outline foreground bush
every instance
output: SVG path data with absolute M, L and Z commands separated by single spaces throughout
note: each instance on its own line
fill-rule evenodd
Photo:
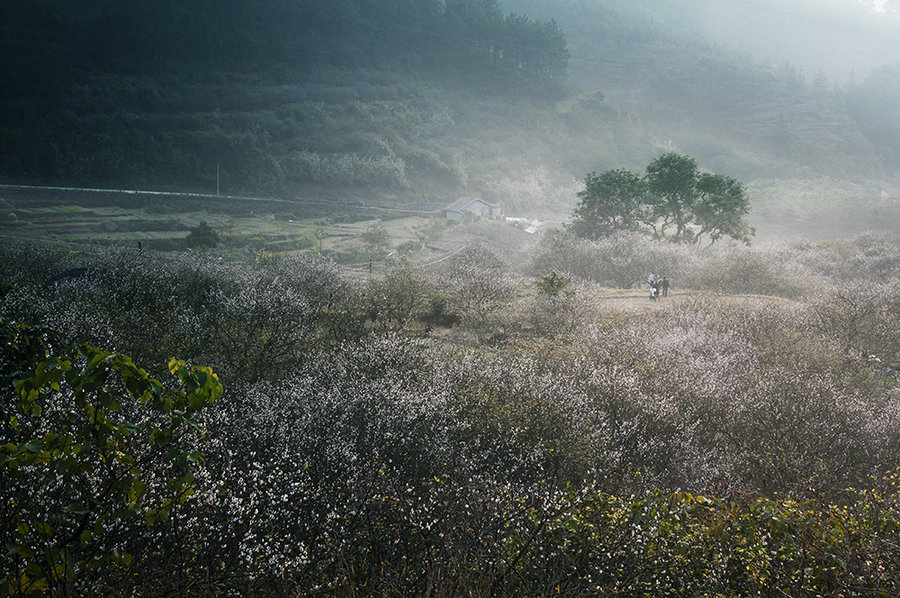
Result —
M 562 494 L 541 505 L 527 507 L 530 525 L 511 532 L 507 548 L 509 571 L 504 578 L 505 593 L 518 595 L 581 594 L 649 596 L 735 596 L 768 595 L 805 596 L 840 595 L 893 596 L 900 588 L 900 508 L 897 478 L 889 477 L 882 492 L 852 492 L 844 506 L 829 505 L 813 500 L 804 502 L 747 496 L 718 499 L 686 493 L 654 493 L 635 499 L 590 492 Z
M 85 346 L 72 353 L 61 351 L 50 332 L 0 320 L 3 337 L 0 378 L 4 381 L 1 423 L 4 443 L 0 448 L 0 488 L 3 494 L 0 521 L 5 547 L 0 558 L 0 590 L 15 596 L 53 595 L 57 596 L 118 593 L 136 575 L 167 575 L 174 588 L 187 583 L 180 570 L 158 557 L 179 550 L 179 515 L 194 489 L 195 466 L 201 458 L 196 450 L 196 414 L 222 394 L 216 375 L 204 368 L 190 368 L 174 359 L 168 366 L 177 382 L 165 386 L 149 376 L 126 356 Z

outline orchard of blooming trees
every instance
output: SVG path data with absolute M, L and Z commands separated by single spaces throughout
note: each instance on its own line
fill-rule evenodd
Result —
M 900 334 L 900 245 L 872 235 L 834 243 L 705 249 L 640 240 L 625 231 L 594 242 L 563 233 L 547 239 L 525 272 L 513 272 L 489 248 L 470 246 L 432 271 L 403 263 L 361 285 L 313 254 L 222 262 L 200 255 L 159 255 L 122 249 L 63 252 L 21 246 L 0 248 L 1 408 L 0 523 L 6 548 L 0 557 L 0 591 L 10 595 L 551 595 L 896 595 L 900 589 L 900 488 L 894 469 L 900 457 Z M 603 287 L 630 287 L 644 279 L 649 265 L 669 271 L 682 297 L 629 311 L 603 300 Z

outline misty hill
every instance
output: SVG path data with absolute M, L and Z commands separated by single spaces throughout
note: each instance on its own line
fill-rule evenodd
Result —
M 646 16 L 683 35 L 699 35 L 729 47 L 738 48 L 762 60 L 778 64 L 790 61 L 812 78 L 821 74 L 841 86 L 852 85 L 866 77 L 874 69 L 895 64 L 900 53 L 900 14 L 895 3 L 888 0 L 792 0 L 788 2 L 773 0 L 633 0 L 629 5 L 642 11 Z
M 899 151 L 897 70 L 886 66 L 847 91 L 786 62 L 773 65 L 715 43 L 659 16 L 653 3 L 511 0 L 501 4 L 494 0 L 342 0 L 189 2 L 185 0 L 67 3 L 58 0 L 16 1 L 0 6 L 0 74 L 7 83 L 0 98 L 0 175 L 6 182 L 86 184 L 212 191 L 219 166 L 224 193 L 378 195 L 399 201 L 436 202 L 468 192 L 515 207 L 568 209 L 586 171 L 639 166 L 669 148 L 695 155 L 703 166 L 748 180 L 827 176 L 879 180 L 894 176 Z
M 626 105 L 679 149 L 702 157 L 716 168 L 724 168 L 748 178 L 805 176 L 878 177 L 896 168 L 900 137 L 896 123 L 900 121 L 900 88 L 895 67 L 887 66 L 875 70 L 860 83 L 847 87 L 839 87 L 822 72 L 807 76 L 802 65 L 777 55 L 804 56 L 805 50 L 790 52 L 787 44 L 802 45 L 792 28 L 803 3 L 660 0 L 593 3 L 571 0 L 546 3 L 535 0 L 511 0 L 510 5 L 540 17 L 553 13 L 566 33 L 572 55 L 569 78 L 586 88 L 602 90 L 615 104 Z M 838 21 L 850 14 L 857 16 L 845 29 L 861 37 L 860 29 L 869 17 L 861 6 L 854 11 L 849 0 L 834 0 L 820 4 L 822 22 Z M 850 35 L 835 37 L 829 50 L 822 50 L 821 39 L 805 39 L 806 45 L 815 47 L 822 56 L 842 54 L 841 42 Z M 752 55 L 741 38 L 725 27 L 729 23 L 747 39 L 773 39 L 771 46 L 758 42 Z M 878 64 L 873 56 L 862 64 Z M 729 33 L 733 44 L 724 45 Z

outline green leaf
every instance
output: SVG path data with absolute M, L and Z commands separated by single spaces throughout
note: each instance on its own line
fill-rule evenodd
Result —
M 38 533 L 45 536 L 50 537 L 53 535 L 53 529 L 48 523 L 44 522 L 38 522 L 35 524 L 35 528 Z
M 33 551 L 27 545 L 19 543 L 11 542 L 6 542 L 6 548 L 10 554 L 18 554 L 26 558 L 31 559 L 35 558 Z
M 129 502 L 139 502 L 146 492 L 146 487 L 145 483 L 140 480 L 135 480 L 132 484 L 129 493 Z
M 64 507 L 63 506 L 63 511 L 74 514 L 78 515 L 90 513 L 92 510 L 91 508 L 82 504 L 76 503 L 72 503 Z

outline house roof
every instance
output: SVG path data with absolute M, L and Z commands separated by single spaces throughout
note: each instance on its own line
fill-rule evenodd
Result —
M 479 202 L 492 208 L 496 207 L 480 198 L 470 197 L 460 197 L 444 209 L 448 211 L 453 211 L 462 212 L 474 202 Z

